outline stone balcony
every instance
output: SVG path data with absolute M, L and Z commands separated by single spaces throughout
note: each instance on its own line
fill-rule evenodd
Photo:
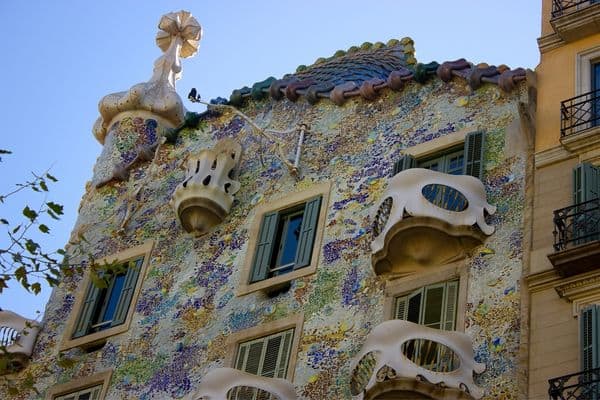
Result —
M 212 370 L 204 376 L 203 380 L 193 398 L 195 400 L 244 400 L 248 399 L 255 400 L 265 399 L 274 400 L 296 400 L 297 396 L 295 390 L 294 385 L 285 379 L 262 377 L 231 368 L 218 368 Z
M 3 351 L 0 351 L 0 358 L 5 358 L 7 362 L 5 368 L 0 369 L 0 375 L 3 374 L 15 372 L 23 368 L 32 354 L 34 344 L 40 329 L 39 324 L 35 321 L 27 319 L 13 312 L 1 310 L 0 313 L 0 347 Z
M 475 362 L 472 341 L 469 336 L 461 332 L 438 330 L 402 320 L 386 321 L 375 327 L 367 337 L 364 345 L 352 362 L 350 382 L 352 395 L 361 400 L 397 399 L 479 399 L 484 395 L 483 390 L 474 384 L 473 373 L 483 373 L 486 365 Z
M 484 185 L 475 177 L 464 175 L 452 175 L 421 168 L 410 168 L 397 174 L 391 178 L 375 217 L 373 226 L 372 259 L 373 268 L 377 274 L 392 274 L 401 276 L 418 272 L 432 266 L 437 266 L 449 263 L 465 257 L 473 248 L 483 243 L 486 237 L 494 232 L 494 228 L 485 222 L 485 213 L 493 214 L 497 208 L 487 203 Z
M 600 3 L 593 0 L 553 0 L 552 17 L 550 21 L 557 35 L 566 42 L 574 41 L 597 33 L 600 28 Z

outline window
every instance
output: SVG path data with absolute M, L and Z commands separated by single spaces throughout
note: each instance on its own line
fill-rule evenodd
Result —
M 432 328 L 446 330 L 454 330 L 455 328 L 458 291 L 458 280 L 425 286 L 410 293 L 396 298 L 395 314 L 395 318 L 405 320 L 427 326 Z
M 426 286 L 416 290 L 409 294 L 396 298 L 395 314 L 396 318 L 420 324 L 431 328 L 450 331 L 455 329 L 458 292 L 458 280 Z M 452 370 L 457 360 L 456 355 L 447 347 L 431 341 L 422 339 L 418 339 L 404 343 L 402 352 L 412 361 L 431 370 L 439 372 L 447 372 Z
M 265 337 L 252 340 L 239 345 L 236 357 L 235 366 L 238 369 L 256 375 L 271 378 L 286 378 L 288 365 L 294 333 L 294 329 L 290 329 L 283 332 L 276 333 Z M 271 399 L 270 394 L 258 389 L 250 387 L 237 387 L 229 392 L 228 400 L 267 400 Z
M 581 361 L 581 370 L 583 371 L 598 368 L 600 367 L 600 305 L 592 305 L 583 309 L 580 315 L 580 349 L 581 353 L 580 357 Z
M 240 282 L 236 294 L 240 296 L 260 290 L 270 294 L 279 293 L 287 287 L 292 280 L 315 273 L 319 258 L 331 186 L 330 181 L 313 185 L 302 191 L 283 193 L 277 197 L 261 203 L 255 210 L 250 224 L 248 246 L 245 252 L 244 263 L 240 272 Z
M 94 282 L 90 282 L 87 289 L 84 304 L 79 314 L 72 338 L 76 338 L 123 324 L 131 304 L 134 289 L 136 285 L 143 262 L 143 256 L 134 260 L 129 261 L 121 265 L 121 270 L 107 279 L 107 287 L 103 288 L 98 287 Z
M 91 274 L 87 272 L 80 287 L 86 289 L 80 289 L 76 298 L 74 307 L 67 325 L 61 348 L 63 350 L 78 346 L 93 346 L 101 343 L 106 337 L 122 333 L 128 330 L 144 276 L 148 265 L 149 256 L 154 243 L 150 241 L 142 245 L 124 251 L 118 254 L 97 261 L 98 265 L 107 264 L 120 265 L 109 274 L 104 276 L 105 287 L 100 287 L 96 284 L 92 283 Z
M 103 385 L 101 384 L 88 388 L 84 389 L 74 392 L 58 396 L 59 397 L 54 397 L 54 400 L 98 400 L 103 387 Z
M 259 233 L 257 249 L 254 258 L 250 283 L 257 282 L 272 277 L 288 273 L 294 270 L 310 265 L 322 197 L 318 196 L 309 200 L 305 203 L 283 210 L 267 213 L 263 217 Z
M 285 318 L 272 321 L 230 334 L 227 339 L 226 344 L 227 348 L 225 365 L 252 374 L 264 377 L 285 379 L 293 383 L 294 367 L 300 344 L 300 338 L 303 327 L 304 318 L 302 314 L 294 314 Z M 227 396 L 228 400 L 272 400 L 269 394 L 251 387 L 239 386 L 230 390 Z
M 447 153 L 439 155 L 434 158 L 417 162 L 417 168 L 423 168 L 455 175 L 462 175 L 464 167 L 464 148 L 460 148 L 453 151 L 451 150 Z
M 470 175 L 482 179 L 483 167 L 484 136 L 483 132 L 473 132 L 465 136 L 464 144 L 460 146 L 455 146 L 437 153 L 432 156 L 417 159 L 409 154 L 405 154 L 395 163 L 392 176 L 406 169 L 413 168 L 424 168 L 455 175 Z
M 112 374 L 112 370 L 108 370 L 93 375 L 81 377 L 75 380 L 53 386 L 46 392 L 46 400 L 101 400 L 105 398 L 106 394 Z

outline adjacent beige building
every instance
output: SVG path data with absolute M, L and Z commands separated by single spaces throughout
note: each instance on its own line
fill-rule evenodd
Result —
M 600 231 L 600 211 L 598 169 L 600 152 L 600 3 L 592 1 L 543 0 L 542 33 L 538 41 L 542 60 L 537 69 L 537 101 L 533 214 L 531 256 L 526 280 L 529 315 L 529 338 L 523 349 L 527 354 L 528 398 L 535 399 L 557 398 L 592 399 L 600 395 L 597 369 L 593 374 L 588 371 L 600 367 L 600 326 L 598 322 L 598 304 L 600 300 L 600 244 L 598 235 Z M 524 318 L 528 315 L 524 306 Z

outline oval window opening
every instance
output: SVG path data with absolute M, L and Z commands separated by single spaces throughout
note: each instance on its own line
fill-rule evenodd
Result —
M 464 211 L 468 206 L 468 200 L 461 192 L 449 186 L 438 184 L 427 184 L 422 189 L 422 194 L 428 201 L 436 206 L 446 210 L 457 212 Z
M 401 348 L 403 355 L 419 366 L 434 372 L 446 373 L 451 372 L 459 368 L 460 361 L 457 355 L 448 347 L 440 343 L 426 339 L 412 339 L 403 343 Z

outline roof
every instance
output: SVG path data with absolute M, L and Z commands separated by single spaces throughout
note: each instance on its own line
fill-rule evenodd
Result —
M 379 42 L 374 44 L 365 43 L 359 47 L 354 46 L 346 51 L 339 51 L 327 59 L 318 59 L 311 67 L 299 66 L 295 74 L 289 74 L 280 79 L 271 77 L 252 86 L 234 90 L 229 100 L 229 104 L 240 105 L 248 98 L 260 99 L 269 96 L 276 101 L 286 97 L 293 102 L 304 96 L 311 105 L 322 99 L 328 99 L 341 106 L 348 98 L 360 96 L 368 100 L 374 100 L 380 91 L 386 88 L 399 91 L 409 82 L 425 83 L 429 78 L 436 76 L 446 82 L 458 77 L 466 80 L 472 89 L 476 89 L 484 83 L 496 84 L 504 91 L 509 92 L 514 89 L 519 82 L 526 79 L 526 71 L 522 68 L 511 69 L 505 65 L 491 66 L 484 64 L 475 65 L 464 59 L 444 62 L 440 64 L 435 61 L 427 64 L 417 63 L 414 54 L 413 40 L 407 37 L 400 40 L 392 39 L 386 44 Z

